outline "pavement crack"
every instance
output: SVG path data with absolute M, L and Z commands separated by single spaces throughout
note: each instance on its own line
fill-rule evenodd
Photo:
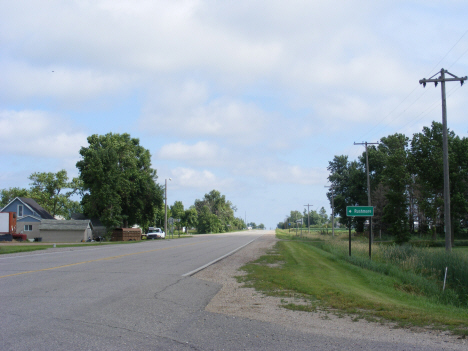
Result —
M 136 330 L 120 326 L 111 325 L 111 324 L 92 322 L 77 319 L 65 318 L 55 318 L 56 320 L 63 321 L 78 323 L 94 326 L 100 326 L 114 329 L 121 330 L 137 334 L 144 336 L 150 336 L 159 338 L 172 341 L 181 345 L 187 346 L 194 350 L 198 351 L 203 349 L 201 349 L 192 344 L 187 341 L 182 341 L 178 339 L 171 337 L 158 334 L 143 332 Z
M 180 281 L 185 278 L 178 278 L 176 281 L 171 284 L 168 285 L 163 289 L 159 291 L 154 294 L 154 298 L 158 299 L 159 298 L 158 295 L 162 294 L 168 290 L 170 288 L 171 288 L 180 282 Z

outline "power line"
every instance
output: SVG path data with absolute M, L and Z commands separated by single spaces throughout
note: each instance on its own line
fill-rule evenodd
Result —
M 448 147 L 446 100 L 445 83 L 451 81 L 460 82 L 462 86 L 467 77 L 458 77 L 447 71 L 442 68 L 440 72 L 440 76 L 437 78 L 433 78 L 437 73 L 429 79 L 422 79 L 418 82 L 425 87 L 428 82 L 433 82 L 437 86 L 439 82 L 441 83 L 442 103 L 442 113 L 443 135 L 443 157 L 444 179 L 444 199 L 445 233 L 445 247 L 447 252 L 451 252 L 452 247 L 451 236 L 451 229 L 450 204 L 449 172 Z M 446 74 L 452 77 L 447 79 L 445 74 Z
M 415 125 L 429 113 L 437 107 L 439 103 L 440 102 L 436 101 L 431 104 L 431 105 L 418 115 L 415 117 L 416 119 L 410 121 L 398 129 L 397 132 L 400 132 L 408 126 L 411 127 Z M 459 89 L 462 87 L 460 86 L 454 86 L 450 91 L 447 97 L 448 98 L 449 97 Z
M 389 118 L 411 95 L 415 92 L 418 87 L 417 85 L 396 107 L 370 129 L 362 135 L 359 139 L 362 139 L 370 133 L 376 128 Z M 455 43 L 446 53 L 434 66 L 430 71 L 428 75 L 430 75 L 433 71 L 450 53 L 459 43 L 468 32 L 467 29 L 459 38 Z M 380 131 L 389 126 L 391 122 L 393 122 L 397 119 L 417 102 L 425 93 L 423 93 L 412 102 L 403 111 L 398 114 L 396 118 L 393 119 L 382 127 L 377 130 Z M 456 62 L 468 52 L 468 49 L 449 67 L 449 68 L 453 66 Z M 375 134 L 370 134 L 370 136 L 377 134 L 378 133 L 373 133 Z

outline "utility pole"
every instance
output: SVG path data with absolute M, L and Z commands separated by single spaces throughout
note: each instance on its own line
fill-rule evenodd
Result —
M 167 179 L 165 179 L 165 221 L 164 228 L 166 237 L 168 237 L 167 234 Z M 171 181 L 171 178 L 169 178 L 169 181 Z
M 308 208 L 308 232 L 310 235 L 310 222 L 309 211 L 310 213 L 309 208 L 310 206 L 314 206 L 312 205 L 308 204 L 303 206 L 307 206 Z
M 463 85 L 464 81 L 467 80 L 467 76 L 460 78 L 443 69 L 428 79 L 422 79 L 418 82 L 425 87 L 427 82 L 431 82 L 435 83 L 435 88 L 440 81 L 441 83 L 442 107 L 443 140 L 443 157 L 444 179 L 444 202 L 445 236 L 445 248 L 447 252 L 451 252 L 452 246 L 451 230 L 450 199 L 449 176 L 448 142 L 447 123 L 446 98 L 445 82 L 450 81 L 458 81 Z M 446 78 L 445 74 L 449 75 L 453 78 Z M 433 77 L 440 73 L 438 79 Z
M 332 185 L 330 186 L 323 186 L 326 188 L 331 188 L 332 194 L 332 236 L 334 236 L 334 186 Z
M 371 199 L 370 180 L 369 171 L 368 154 L 368 150 L 367 146 L 370 145 L 375 144 L 379 144 L 378 142 L 374 143 L 370 143 L 366 142 L 358 143 L 354 142 L 354 145 L 365 145 L 366 161 L 367 182 L 368 194 L 368 206 L 371 206 Z M 371 243 L 373 242 L 372 223 L 372 217 L 369 217 L 369 253 L 371 249 Z

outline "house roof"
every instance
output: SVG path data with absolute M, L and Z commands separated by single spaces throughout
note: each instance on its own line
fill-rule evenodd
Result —
M 26 205 L 32 210 L 40 215 L 42 219 L 49 219 L 53 220 L 55 218 L 50 214 L 41 206 L 33 199 L 24 197 L 18 197 L 18 199 Z
M 36 216 L 31 215 L 27 215 L 17 219 L 17 222 L 24 222 L 26 223 L 31 221 L 32 218 L 33 222 L 35 221 L 40 222 L 41 222 L 41 218 Z
M 59 230 L 63 231 L 72 230 L 84 230 L 88 228 L 89 225 L 92 229 L 92 224 L 90 220 L 54 220 L 46 219 L 41 221 L 39 225 L 39 230 Z
M 79 213 L 72 213 L 71 215 L 71 219 L 75 220 L 79 220 L 90 219 L 94 228 L 100 227 L 104 227 L 104 226 L 100 220 L 98 220 L 100 219 L 95 217 L 93 218 L 89 218 L 83 214 Z

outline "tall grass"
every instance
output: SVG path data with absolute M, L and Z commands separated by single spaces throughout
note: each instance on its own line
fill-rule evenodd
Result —
M 411 271 L 428 279 L 435 281 L 440 288 L 442 288 L 445 274 L 445 269 L 447 269 L 446 289 L 453 290 L 456 294 L 456 301 L 463 305 L 468 306 L 468 257 L 463 251 L 455 251 L 448 253 L 443 249 L 417 248 L 409 245 L 401 246 L 392 245 L 392 246 L 381 247 L 380 251 L 383 259 L 384 260 L 399 267 L 405 271 Z
M 397 278 L 402 282 L 402 286 L 395 286 L 399 289 L 414 294 L 426 296 L 436 302 L 461 307 L 468 307 L 468 255 L 461 251 L 454 251 L 448 254 L 443 249 L 425 248 L 418 248 L 407 245 L 402 246 L 394 245 L 372 245 L 372 261 L 368 256 L 368 244 L 362 241 L 352 240 L 352 257 L 348 253 L 348 242 L 341 238 L 337 237 L 319 241 L 308 241 L 309 244 L 318 247 L 339 257 L 357 266 Z M 446 288 L 443 290 L 445 267 L 448 267 Z

